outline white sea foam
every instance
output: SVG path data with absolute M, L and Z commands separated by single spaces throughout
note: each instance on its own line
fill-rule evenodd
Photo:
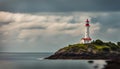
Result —
M 37 60 L 44 60 L 43 56 L 42 58 L 37 58 Z

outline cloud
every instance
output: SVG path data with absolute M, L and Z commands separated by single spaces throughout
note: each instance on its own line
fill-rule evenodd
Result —
M 82 37 L 84 37 L 84 29 L 85 20 L 88 18 L 90 21 L 91 26 L 90 29 L 90 35 L 92 39 L 100 39 L 108 41 L 119 41 L 120 38 L 119 37 L 120 32 L 119 31 L 119 22 L 120 15 L 119 17 L 119 12 L 115 13 L 111 12 L 112 13 L 95 13 L 77 12 L 73 12 L 72 14 L 66 13 L 60 12 L 62 13 L 38 13 L 34 14 L 24 13 L 14 13 L 1 11 L 0 14 L 0 44 L 3 46 L 5 46 L 6 51 L 15 51 L 39 51 L 40 48 L 40 51 L 54 51 L 66 45 L 79 42 Z M 51 47 L 54 46 L 54 49 Z M 30 47 L 30 50 L 29 49 Z
M 84 26 L 86 18 L 91 19 L 91 17 L 86 15 L 78 14 L 67 15 L 63 15 L 63 12 L 62 15 L 58 13 L 59 14 L 34 14 L 18 13 L 5 12 L 1 11 L 0 14 L 0 30 L 1 34 L 0 37 L 2 37 L 2 40 L 1 38 L 0 42 L 7 46 L 11 47 L 12 46 L 16 46 L 14 45 L 20 46 L 22 43 L 24 47 L 27 43 L 29 47 L 34 44 L 34 45 L 38 46 L 38 44 L 47 46 L 57 45 L 59 41 L 60 44 L 64 44 L 71 41 L 70 40 L 70 38 L 74 39 L 78 37 L 82 37 L 84 33 Z M 98 31 L 100 28 L 100 24 L 98 23 L 92 24 L 91 22 L 91 34 L 94 34 L 94 31 Z M 56 41 L 58 42 L 53 42 Z M 67 41 L 68 39 L 69 41 Z M 66 42 L 63 42 L 64 41 Z M 32 41 L 32 44 L 31 43 Z
M 83 18 L 84 20 L 88 18 L 90 19 L 90 17 L 88 16 L 77 16 L 78 19 L 76 21 L 76 16 L 72 15 L 67 16 L 55 15 L 39 15 L 23 14 L 17 13 L 13 14 L 15 13 L 5 12 L 0 12 L 0 23 L 3 23 L 1 26 L 0 31 L 4 33 L 2 34 L 9 37 L 12 37 L 14 34 L 14 37 L 18 37 L 19 39 L 32 38 L 36 37 L 37 38 L 39 36 L 52 36 L 60 34 L 68 34 L 72 36 L 78 36 L 82 34 L 83 34 L 84 30 L 84 27 L 83 26 L 85 22 L 84 23 Z M 91 29 L 94 30 L 99 30 L 99 25 L 97 22 L 96 25 L 95 23 Z M 73 21 L 74 19 L 74 23 L 70 23 L 72 19 Z M 8 24 L 5 24 L 2 22 L 8 22 Z
M 70 14 L 61 12 L 62 13 L 38 13 L 34 14 L 24 13 L 14 13 L 1 11 L 0 14 L 0 44 L 3 46 L 5 46 L 6 51 L 13 51 L 14 48 L 14 51 L 39 51 L 40 48 L 40 51 L 54 51 L 66 45 L 79 42 L 82 37 L 84 37 L 84 29 L 85 20 L 88 18 L 90 21 L 91 26 L 90 29 L 90 35 L 92 39 L 101 39 L 107 41 L 119 41 L 119 28 L 119 22 L 120 15 L 119 17 L 119 12 L 103 13 L 96 13 L 78 12 L 74 12 Z M 51 47 L 54 46 L 54 49 Z
M 84 24 L 86 19 L 88 18 L 90 21 L 91 25 L 90 30 L 91 28 L 90 36 L 94 39 L 100 39 L 108 41 L 119 41 L 120 39 L 119 35 L 120 33 L 119 28 L 120 30 L 120 8 L 117 6 L 120 6 L 120 1 L 118 0 L 92 0 L 28 0 L 0 0 L 0 40 L 0 46 L 4 46 L 6 52 L 7 51 L 55 51 L 55 50 L 60 48 L 63 46 L 70 44 L 79 42 L 84 33 Z M 54 45 L 54 49 L 53 47 Z
M 106 32 L 111 33 L 117 33 L 118 30 L 114 28 L 112 28 L 114 29 L 110 28 L 106 30 L 108 31 Z
M 2 11 L 17 12 L 23 12 L 21 13 L 28 12 L 32 13 L 37 12 L 77 12 L 81 11 L 86 12 L 84 11 L 89 12 L 105 12 L 116 11 L 120 11 L 120 7 L 119 9 L 120 3 L 119 5 L 120 1 L 118 0 L 113 0 L 115 1 L 111 0 L 73 0 L 75 1 L 71 0 L 28 0 L 30 1 L 26 0 L 5 0 L 3 1 L 4 0 L 0 1 L 0 10 Z

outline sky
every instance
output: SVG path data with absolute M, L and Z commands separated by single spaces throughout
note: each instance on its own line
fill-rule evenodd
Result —
M 104 41 L 109 41 L 116 42 L 120 41 L 120 36 L 119 38 L 120 30 L 120 5 L 120 1 L 118 0 L 0 0 L 0 51 L 3 52 L 54 52 L 61 48 L 71 44 L 79 43 L 82 37 L 84 37 L 84 32 L 85 26 L 84 28 L 85 20 L 89 18 L 91 24 L 90 29 L 90 36 L 93 40 L 100 39 Z

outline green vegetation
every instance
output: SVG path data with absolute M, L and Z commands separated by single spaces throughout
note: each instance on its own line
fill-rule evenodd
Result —
M 86 52 L 90 52 L 99 53 L 106 52 L 119 51 L 120 49 L 120 42 L 117 42 L 117 44 L 110 42 L 103 42 L 102 40 L 98 39 L 97 40 L 90 42 L 92 43 L 86 44 L 78 44 L 68 45 L 68 46 L 63 48 L 58 51 L 60 53 L 66 52 L 67 54 L 67 52 L 72 53 L 77 53 Z
M 120 49 L 120 45 L 119 47 L 120 43 L 120 42 L 117 42 L 117 44 L 110 42 L 104 42 L 98 39 L 96 41 L 92 41 L 91 44 L 93 44 L 97 46 L 102 47 L 103 46 L 108 48 L 112 50 L 112 51 L 116 51 Z
M 120 48 L 120 42 L 117 42 L 117 44 Z

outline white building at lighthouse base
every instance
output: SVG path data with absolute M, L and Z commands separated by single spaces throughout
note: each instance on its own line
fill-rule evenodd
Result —
M 82 44 L 86 44 L 91 42 L 91 38 L 82 38 L 80 42 Z

